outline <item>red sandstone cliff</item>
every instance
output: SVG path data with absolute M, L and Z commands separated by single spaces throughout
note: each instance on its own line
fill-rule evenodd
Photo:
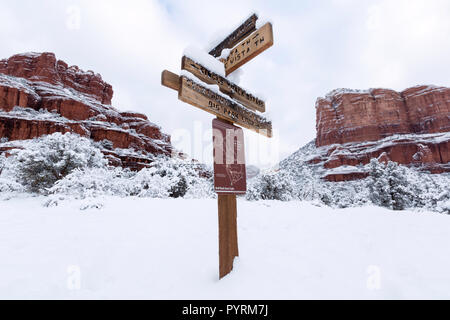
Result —
M 380 158 L 412 166 L 435 173 L 450 172 L 450 88 L 430 86 L 417 86 L 401 92 L 384 89 L 372 89 L 367 91 L 339 90 L 333 91 L 324 98 L 319 98 L 316 103 L 317 121 L 317 132 L 316 145 L 318 149 L 318 156 L 310 162 L 314 163 L 321 163 L 328 171 L 325 178 L 331 181 L 341 181 L 364 177 L 367 173 L 357 168 L 370 162 L 371 158 Z
M 142 168 L 151 161 L 152 155 L 164 154 L 169 155 L 172 150 L 169 136 L 161 132 L 160 128 L 149 121 L 145 115 L 129 112 L 120 112 L 110 105 L 113 94 L 112 86 L 102 80 L 101 76 L 90 71 L 85 72 L 74 66 L 69 67 L 65 62 L 56 59 L 54 54 L 50 53 L 35 54 L 35 53 L 16 55 L 6 60 L 0 60 L 0 138 L 10 141 L 24 140 L 58 132 L 74 132 L 97 141 L 109 140 L 113 146 L 103 150 L 113 164 L 136 169 Z

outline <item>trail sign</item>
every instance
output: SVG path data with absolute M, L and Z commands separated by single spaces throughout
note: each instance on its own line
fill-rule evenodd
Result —
M 268 137 L 272 137 L 272 126 L 271 122 L 251 111 L 246 109 L 233 101 L 201 85 L 195 81 L 184 76 L 182 76 L 180 81 L 179 96 L 180 100 L 199 108 L 225 120 L 233 122 L 246 128 Z
M 247 190 L 246 185 L 246 170 L 245 159 L 244 136 L 242 129 L 220 119 L 214 119 L 212 123 L 213 127 L 214 164 L 214 179 L 215 191 L 219 194 L 245 194 Z
M 266 23 L 265 25 L 251 34 L 245 39 L 240 42 L 237 46 L 232 49 L 228 57 L 225 62 L 225 68 L 227 76 L 237 69 L 251 60 L 255 57 L 263 52 L 272 46 L 274 42 L 273 37 L 273 29 L 271 23 Z
M 201 64 L 196 62 L 192 59 L 186 56 L 182 57 L 182 64 L 181 69 L 189 72 L 196 76 L 199 79 L 208 84 L 213 84 L 219 86 L 220 91 L 228 95 L 232 98 L 238 101 L 247 108 L 261 112 L 266 112 L 265 102 L 261 99 L 241 88 L 227 79 L 209 70 Z
M 161 84 L 176 91 L 180 100 L 217 116 L 213 123 L 214 161 L 214 173 L 215 189 L 218 194 L 219 255 L 219 277 L 223 278 L 232 271 L 234 258 L 239 256 L 237 230 L 237 194 L 246 194 L 246 176 L 244 142 L 243 130 L 233 124 L 255 131 L 268 137 L 272 137 L 272 123 L 253 111 L 265 112 L 265 102 L 234 84 L 230 80 L 211 71 L 201 64 L 196 62 L 194 57 L 183 56 L 182 61 L 182 70 L 186 71 L 181 77 L 167 70 L 162 71 Z M 223 60 L 225 72 L 227 76 L 240 67 L 273 45 L 273 31 L 270 22 L 256 31 L 257 16 L 253 15 L 208 54 L 216 58 L 220 57 L 223 49 L 232 49 L 227 59 Z M 218 91 L 208 85 L 218 85 Z

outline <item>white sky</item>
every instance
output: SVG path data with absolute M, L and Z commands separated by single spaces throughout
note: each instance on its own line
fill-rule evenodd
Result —
M 183 49 L 192 44 L 209 50 L 208 44 L 220 35 L 225 35 L 242 20 L 255 11 L 274 24 L 275 43 L 273 47 L 244 66 L 240 84 L 252 92 L 260 93 L 267 99 L 268 117 L 272 120 L 277 137 L 270 142 L 251 133 L 247 133 L 248 162 L 264 166 L 287 156 L 315 137 L 315 100 L 336 88 L 366 89 L 373 87 L 385 87 L 400 90 L 419 84 L 450 85 L 450 0 L 368 0 L 238 1 L 122 0 L 26 0 L 10 1 L 0 0 L 0 58 L 6 58 L 17 53 L 32 51 L 41 52 L 54 52 L 58 58 L 86 70 L 90 69 L 101 74 L 104 80 L 113 85 L 114 91 L 113 105 L 118 109 L 139 111 L 146 114 L 167 133 L 174 135 L 174 143 L 196 158 L 208 162 L 211 120 L 213 116 L 178 101 L 176 93 L 160 85 L 160 74 L 163 69 L 179 72 Z M 178 139 L 182 133 L 191 135 L 188 140 Z M 264 157 L 264 147 L 268 148 L 270 154 Z

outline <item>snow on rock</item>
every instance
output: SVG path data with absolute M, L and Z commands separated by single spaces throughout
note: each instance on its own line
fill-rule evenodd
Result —
M 372 89 L 365 91 L 345 89 L 339 89 L 331 92 L 324 98 L 319 98 L 316 103 L 317 117 L 317 146 L 321 146 L 351 142 L 375 141 L 396 134 L 402 134 L 417 133 L 415 134 L 446 132 L 450 131 L 450 88 L 430 86 L 418 86 L 399 92 L 387 89 Z
M 223 41 L 238 28 L 242 25 L 248 20 L 249 20 L 255 13 L 258 18 L 260 14 L 256 11 L 254 11 L 239 22 L 232 24 L 230 24 L 230 26 L 219 31 L 216 31 L 209 41 L 205 51 L 209 52 L 216 47 Z M 225 48 L 222 52 L 222 56 L 224 51 L 224 50 L 228 50 L 226 49 Z M 258 19 L 256 23 L 258 24 Z
M 256 112 L 250 110 L 238 101 L 232 99 L 227 95 L 220 91 L 219 85 L 213 84 L 211 85 L 204 82 L 197 78 L 186 70 L 182 70 L 180 74 L 181 76 L 185 77 L 195 83 L 206 89 L 210 90 L 214 93 L 224 98 L 229 101 L 235 105 L 236 109 L 238 109 L 240 113 L 252 115 Z M 259 118 L 261 123 L 267 123 L 271 122 L 266 116 L 260 113 L 256 113 Z

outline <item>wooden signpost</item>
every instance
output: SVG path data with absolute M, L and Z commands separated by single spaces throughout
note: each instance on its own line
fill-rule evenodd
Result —
M 237 125 L 256 132 L 270 138 L 272 134 L 272 123 L 256 112 L 265 112 L 266 106 L 263 100 L 241 88 L 226 78 L 210 70 L 195 60 L 195 57 L 183 56 L 181 68 L 185 73 L 181 76 L 166 70 L 162 72 L 161 84 L 176 91 L 180 100 L 214 115 L 218 118 L 213 121 L 213 136 L 214 150 L 215 190 L 218 195 L 219 245 L 219 275 L 221 279 L 232 271 L 234 259 L 239 256 L 237 229 L 237 207 L 236 194 L 246 194 L 246 178 L 243 131 Z M 269 22 L 257 30 L 256 23 L 258 19 L 257 15 L 253 15 L 239 27 L 221 43 L 209 52 L 212 57 L 220 58 L 224 49 L 231 49 L 227 59 L 221 60 L 224 64 L 224 71 L 227 76 L 273 45 L 273 33 L 272 26 Z M 215 90 L 208 85 L 216 85 L 219 90 Z

